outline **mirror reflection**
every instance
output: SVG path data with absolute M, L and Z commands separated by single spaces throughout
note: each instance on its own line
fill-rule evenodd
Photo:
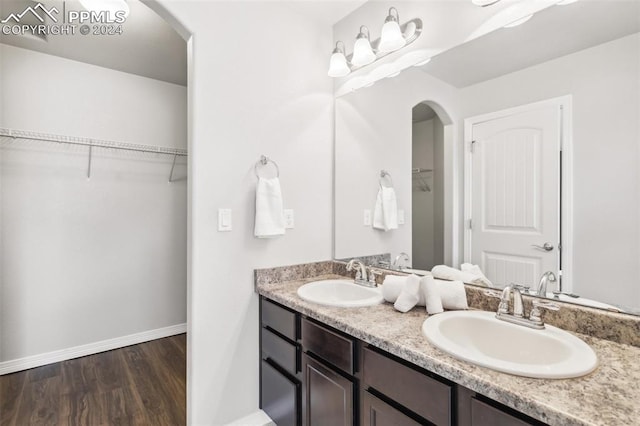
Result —
M 546 9 L 519 27 L 500 29 L 438 55 L 428 64 L 336 99 L 336 125 L 335 258 L 347 258 L 388 253 L 387 263 L 428 274 L 438 264 L 460 269 L 478 266 L 494 287 L 500 288 L 513 282 L 529 287 L 532 294 L 631 313 L 640 313 L 640 204 L 638 151 L 640 106 L 640 3 L 593 1 Z M 378 186 L 377 173 L 384 168 L 393 176 L 399 219 L 398 229 L 384 232 L 366 225 L 367 211 L 374 208 Z

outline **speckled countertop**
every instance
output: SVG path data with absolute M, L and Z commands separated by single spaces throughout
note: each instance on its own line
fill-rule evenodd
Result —
M 371 307 L 359 308 L 333 308 L 306 302 L 299 298 L 296 293 L 298 287 L 306 282 L 321 279 L 344 278 L 333 274 L 326 274 L 307 279 L 265 283 L 257 282 L 256 291 L 260 294 L 419 366 L 548 424 L 565 426 L 574 425 L 640 425 L 640 348 L 582 335 L 578 335 L 594 349 L 599 359 L 599 367 L 592 373 L 581 378 L 564 380 L 531 379 L 498 372 L 455 359 L 431 345 L 421 333 L 421 325 L 427 317 L 424 307 L 417 307 L 405 314 L 398 313 L 389 303 Z

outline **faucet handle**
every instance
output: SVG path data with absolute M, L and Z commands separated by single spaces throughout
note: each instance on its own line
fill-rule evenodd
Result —
M 529 319 L 534 322 L 542 324 L 541 311 L 540 309 L 548 310 L 553 311 L 558 311 L 560 308 L 560 306 L 552 302 L 548 302 L 536 300 L 533 300 L 532 303 L 533 306 L 529 315 Z
M 486 290 L 483 292 L 485 296 L 487 296 L 493 298 L 501 299 L 502 297 L 502 292 L 501 292 L 497 290 L 489 289 L 490 290 Z
M 383 272 L 378 270 L 376 270 L 370 267 L 369 270 L 369 278 L 368 280 L 370 284 L 376 284 L 376 277 L 379 276 L 383 275 Z

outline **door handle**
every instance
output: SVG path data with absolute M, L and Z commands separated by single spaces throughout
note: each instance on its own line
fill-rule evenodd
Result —
M 554 248 L 554 247 L 551 243 L 547 242 L 545 242 L 542 246 L 533 244 L 532 247 L 548 252 L 552 251 Z

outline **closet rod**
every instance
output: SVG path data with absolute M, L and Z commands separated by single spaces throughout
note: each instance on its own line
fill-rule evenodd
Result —
M 110 141 L 76 137 L 48 134 L 19 130 L 0 128 L 0 136 L 9 137 L 16 139 L 24 139 L 53 142 L 74 145 L 124 150 L 149 153 L 165 154 L 177 156 L 188 156 L 188 151 L 183 149 L 169 148 L 137 144 Z

